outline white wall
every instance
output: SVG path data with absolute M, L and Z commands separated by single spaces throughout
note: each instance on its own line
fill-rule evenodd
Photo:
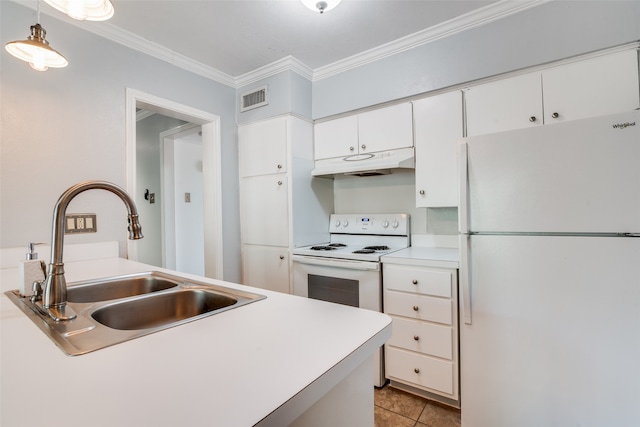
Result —
M 138 261 L 157 266 L 162 266 L 162 211 L 163 202 L 161 188 L 161 174 L 160 133 L 178 127 L 186 122 L 158 114 L 154 114 L 136 123 L 136 147 L 137 193 L 134 197 L 139 213 L 145 237 L 137 243 L 138 247 Z M 155 194 L 155 204 L 143 198 L 146 189 Z
M 174 141 L 175 181 L 175 233 L 176 255 L 176 271 L 204 276 L 204 219 L 202 157 L 202 141 L 184 138 Z M 190 193 L 190 202 L 185 201 L 185 193 Z
M 0 57 L 2 71 L 0 78 L 1 89 L 0 208 L 0 247 L 24 246 L 29 241 L 46 242 L 50 240 L 52 210 L 61 193 L 76 182 L 94 179 L 107 180 L 125 188 L 125 89 L 131 88 L 221 116 L 222 160 L 224 241 L 224 279 L 240 281 L 239 215 L 237 157 L 237 130 L 235 114 L 236 90 L 84 31 L 44 14 L 41 21 L 52 47 L 64 54 L 70 63 L 67 68 L 36 72 L 25 63 L 9 56 L 3 48 Z M 69 212 L 91 212 L 97 214 L 98 232 L 86 235 L 68 236 L 64 239 L 71 243 L 119 240 L 121 257 L 126 255 L 126 210 L 118 198 L 103 191 L 89 191 L 78 196 L 70 205 Z M 36 12 L 9 1 L 0 1 L 0 34 L 2 43 L 27 37 L 30 25 L 36 22 Z

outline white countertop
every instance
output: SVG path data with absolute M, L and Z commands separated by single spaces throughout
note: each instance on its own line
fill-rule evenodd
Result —
M 366 359 L 391 336 L 391 319 L 384 314 L 215 280 L 191 276 L 198 280 L 266 295 L 266 299 L 173 328 L 80 356 L 68 357 L 24 314 L 3 293 L 18 288 L 17 268 L 1 269 L 1 380 L 2 394 L 0 424 L 7 427 L 40 425 L 53 426 L 220 426 L 287 425 Z M 119 258 L 65 263 L 67 282 L 152 270 L 167 271 Z
M 427 247 L 414 246 L 385 255 L 380 258 L 383 263 L 422 266 L 426 267 L 453 268 L 457 269 L 459 265 L 459 250 L 455 248 Z

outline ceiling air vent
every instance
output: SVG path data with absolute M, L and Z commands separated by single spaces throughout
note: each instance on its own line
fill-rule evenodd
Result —
M 268 95 L 267 86 L 264 86 L 255 90 L 241 94 L 241 106 L 240 111 L 242 112 L 263 106 L 268 104 Z

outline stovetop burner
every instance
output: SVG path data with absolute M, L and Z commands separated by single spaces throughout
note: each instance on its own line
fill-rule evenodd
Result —
M 324 245 L 322 246 L 314 246 L 310 247 L 310 250 L 319 251 L 329 251 L 337 249 L 331 245 Z
M 341 247 L 345 247 L 348 245 L 341 243 L 331 243 L 327 246 L 338 248 Z
M 371 249 L 364 248 L 364 249 L 357 250 L 352 252 L 352 253 L 357 254 L 371 254 L 376 252 L 375 250 Z
M 366 246 L 362 249 L 366 250 L 379 251 L 387 250 L 391 249 L 388 246 L 384 245 L 379 245 L 377 246 Z

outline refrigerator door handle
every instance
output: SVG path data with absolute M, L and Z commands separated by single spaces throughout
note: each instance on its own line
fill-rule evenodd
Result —
M 467 142 L 463 140 L 458 140 L 458 179 L 459 191 L 458 190 L 459 197 L 458 204 L 459 233 L 464 234 L 469 234 L 468 213 L 468 165 L 467 150 L 468 146 Z
M 469 255 L 470 255 L 470 236 L 465 234 L 459 234 L 460 266 L 460 272 L 459 276 L 460 284 L 460 295 L 461 301 L 460 305 L 462 312 L 462 317 L 465 324 L 470 325 L 472 324 L 471 304 L 471 281 Z

